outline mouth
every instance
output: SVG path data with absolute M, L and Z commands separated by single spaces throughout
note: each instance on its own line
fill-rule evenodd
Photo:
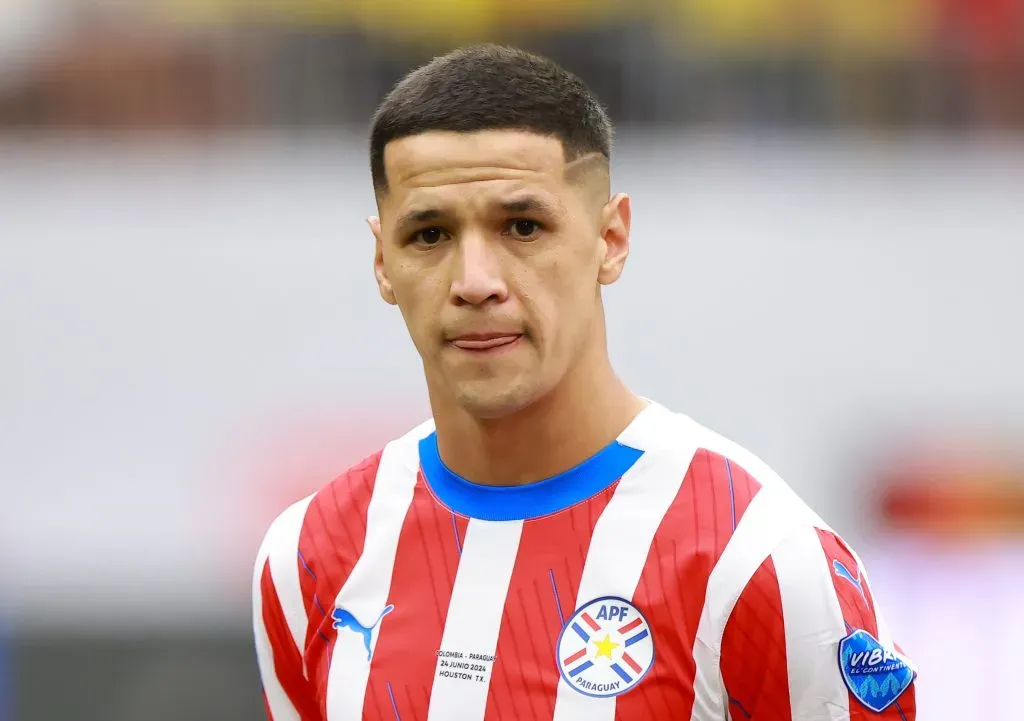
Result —
M 451 339 L 449 343 L 460 350 L 480 354 L 491 353 L 511 348 L 522 338 L 522 334 L 510 333 L 480 333 L 478 334 L 467 334 Z

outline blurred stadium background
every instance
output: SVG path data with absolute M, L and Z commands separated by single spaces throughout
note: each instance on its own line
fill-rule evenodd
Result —
M 454 46 L 478 40 L 507 41 L 549 54 L 583 76 L 605 100 L 620 129 L 614 183 L 635 198 L 634 254 L 624 282 L 609 292 L 613 357 L 633 386 L 737 439 L 766 459 L 860 549 L 901 643 L 921 667 L 921 720 L 1017 719 L 1012 690 L 1024 669 L 1024 283 L 1024 2 L 1017 0 L 33 0 L 0 0 L 0 721 L 252 720 L 262 715 L 249 634 L 248 575 L 262 531 L 275 513 L 428 412 L 415 355 L 396 314 L 376 300 L 364 216 L 373 212 L 364 145 L 366 123 L 378 99 L 407 69 Z

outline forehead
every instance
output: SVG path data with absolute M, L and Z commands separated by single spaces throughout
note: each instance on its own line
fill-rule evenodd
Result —
M 388 188 L 382 204 L 396 210 L 419 200 L 466 197 L 470 193 L 488 192 L 506 192 L 523 186 L 556 193 L 566 186 L 564 149 L 559 139 L 521 131 L 497 130 L 466 133 L 433 131 L 393 141 L 386 146 L 384 157 Z

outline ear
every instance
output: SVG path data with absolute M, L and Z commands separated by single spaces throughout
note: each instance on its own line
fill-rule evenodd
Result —
M 371 217 L 366 220 L 375 239 L 374 272 L 380 295 L 385 302 L 391 305 L 396 305 L 396 300 L 392 286 L 387 276 L 384 265 L 383 254 L 383 242 L 380 219 L 377 217 Z
M 629 251 L 629 240 L 631 221 L 631 202 L 629 196 L 621 193 L 614 196 L 604 207 L 602 214 L 601 236 L 604 243 L 605 252 L 598 272 L 598 282 L 603 285 L 609 285 L 617 281 L 622 274 Z

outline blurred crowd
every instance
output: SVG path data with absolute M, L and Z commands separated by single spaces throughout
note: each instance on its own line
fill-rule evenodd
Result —
M 0 4 L 0 128 L 71 127 L 105 128 L 162 126 L 196 128 L 248 126 L 326 126 L 364 122 L 383 93 L 413 64 L 460 44 L 488 40 L 508 42 L 546 53 L 582 75 L 602 95 L 618 122 L 829 128 L 1024 128 L 1024 0 L 546 0 L 72 0 L 3 0 Z

